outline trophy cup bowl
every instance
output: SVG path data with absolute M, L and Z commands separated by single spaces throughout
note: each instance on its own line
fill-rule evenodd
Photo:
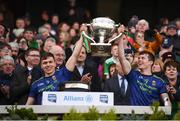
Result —
M 112 20 L 108 18 L 102 17 L 100 17 L 98 18 L 93 19 L 90 27 L 91 27 L 92 34 L 96 37 L 96 36 L 99 37 L 98 43 L 105 43 L 105 40 L 107 44 L 107 39 L 113 34 L 115 26 L 115 22 Z
M 111 38 L 111 37 L 113 34 L 115 30 L 119 25 L 116 25 L 114 21 L 109 18 L 103 17 L 97 17 L 99 18 L 94 18 L 91 22 L 90 24 L 85 24 L 90 27 L 90 28 L 91 33 L 89 34 L 95 38 L 93 40 L 91 36 L 90 38 L 84 31 L 83 34 L 84 36 L 90 40 L 91 40 L 91 44 L 90 42 L 91 48 L 91 55 L 94 56 L 110 56 L 111 46 L 111 42 L 118 38 L 121 35 L 116 36 L 115 38 Z

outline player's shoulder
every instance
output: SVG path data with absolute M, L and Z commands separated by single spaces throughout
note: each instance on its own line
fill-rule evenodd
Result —
M 153 74 L 152 77 L 153 75 L 153 79 L 154 77 L 157 81 L 165 83 L 163 82 L 165 82 L 162 78 L 158 76 Z
M 44 77 L 42 77 L 32 83 L 32 85 L 33 85 L 40 83 L 43 79 L 44 81 Z

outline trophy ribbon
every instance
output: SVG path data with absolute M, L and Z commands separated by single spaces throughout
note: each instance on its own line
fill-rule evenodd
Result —
M 84 43 L 82 44 L 85 46 L 86 50 L 87 53 L 91 53 L 91 49 L 90 42 L 89 43 L 88 39 L 92 41 L 95 41 L 93 40 L 88 36 L 86 35 L 84 31 L 82 31 L 82 35 Z

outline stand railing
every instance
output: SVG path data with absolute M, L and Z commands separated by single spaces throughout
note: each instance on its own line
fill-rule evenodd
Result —
M 18 105 L 17 108 L 32 108 L 34 112 L 34 113 L 41 114 L 60 114 L 67 113 L 73 108 L 80 112 L 88 112 L 88 109 L 93 106 L 64 106 L 52 105 L 54 106 L 46 105 L 28 105 L 30 106 L 24 105 Z M 151 114 L 153 113 L 150 106 L 95 106 L 99 112 L 101 114 L 111 109 L 114 109 L 116 114 L 131 114 L 133 109 L 135 114 Z M 10 107 L 10 105 L 1 105 L 0 108 L 0 114 L 8 114 L 6 107 Z M 161 106 L 157 109 L 162 110 L 168 115 L 171 115 L 171 107 L 161 107 Z

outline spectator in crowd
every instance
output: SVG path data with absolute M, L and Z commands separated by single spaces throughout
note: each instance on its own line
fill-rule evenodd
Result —
M 160 18 L 159 22 L 156 28 L 157 28 L 160 33 L 166 33 L 166 29 L 163 28 L 166 28 L 169 22 L 169 19 L 167 17 L 163 17 L 161 18 Z M 164 30 L 165 30 L 165 31 L 164 32 Z
M 144 19 L 141 19 L 141 21 L 140 19 L 136 25 L 136 32 L 140 32 L 144 34 L 144 40 L 151 42 L 155 41 L 157 38 L 158 37 L 153 37 L 154 34 L 150 31 L 153 31 L 150 29 L 148 21 Z
M 2 45 L 0 45 L 0 57 L 2 57 L 6 55 L 12 56 L 12 51 L 11 46 L 6 43 L 2 43 Z
M 44 27 L 49 31 L 47 32 L 51 35 L 48 35 L 55 38 L 56 34 L 56 32 L 52 30 L 52 27 L 50 23 L 46 23 L 42 26 Z
M 175 22 L 177 29 L 177 35 L 180 36 L 180 18 L 177 18 L 175 21 Z
M 177 28 L 175 23 L 173 22 L 172 22 L 168 24 L 167 29 L 167 34 L 166 32 L 167 36 L 168 37 L 175 39 L 176 39 L 177 32 Z
M 1 56 L 0 63 L 1 68 L 0 79 L 0 104 L 3 105 L 1 104 L 6 105 L 7 103 L 7 105 L 11 104 L 10 101 L 10 84 L 12 80 L 12 74 L 14 70 L 14 61 L 12 57 L 7 55 L 2 57 Z
M 130 103 L 130 88 L 129 88 L 127 80 L 125 79 L 123 71 L 120 63 L 118 61 L 116 64 L 116 71 L 118 72 L 115 72 L 114 76 L 113 76 L 110 78 L 106 80 L 105 81 L 104 87 L 103 91 L 108 92 L 113 92 L 114 94 L 114 105 L 129 105 Z
M 44 43 L 42 54 L 44 52 L 49 52 L 50 48 L 55 45 L 56 45 L 56 41 L 53 37 L 49 37 L 45 39 L 47 40 L 44 41 Z
M 136 31 L 136 26 L 139 20 L 138 16 L 134 15 L 130 18 L 130 19 L 128 23 L 128 29 L 131 34 L 134 34 Z
M 55 59 L 56 65 L 56 66 L 58 69 L 65 65 L 65 59 L 66 57 L 64 49 L 60 46 L 56 45 L 55 45 L 51 47 L 49 51 L 49 52 L 53 54 Z
M 164 38 L 162 44 L 160 48 L 160 52 L 159 53 L 158 52 L 160 59 L 162 55 L 167 52 L 172 52 L 173 51 L 173 47 L 172 40 L 169 38 Z
M 58 29 L 59 32 L 63 31 L 64 32 L 68 32 L 70 28 L 69 24 L 65 22 L 63 22 L 59 24 Z
M 28 28 L 33 26 L 35 25 L 32 25 L 31 17 L 29 13 L 26 13 L 24 17 L 25 24 L 26 28 Z
M 53 14 L 51 17 L 51 26 L 53 31 L 57 34 L 58 28 L 58 26 L 60 22 L 58 14 Z
M 38 34 L 34 37 L 36 38 L 34 38 L 38 45 L 38 50 L 41 51 L 42 51 L 43 41 L 43 36 L 40 34 Z
M 17 29 L 24 29 L 25 27 L 25 23 L 24 18 L 20 17 L 21 18 L 17 18 L 15 24 Z
M 39 50 L 34 48 L 31 48 L 27 50 L 25 54 L 26 65 L 24 74 L 28 75 L 27 76 L 27 81 L 29 84 L 30 86 L 31 84 L 31 83 L 37 80 L 42 76 L 43 76 L 43 74 L 41 68 L 39 67 L 40 59 L 40 54 Z
M 38 44 L 34 38 L 35 38 L 35 30 L 32 28 L 26 28 L 23 35 L 24 38 L 27 42 L 29 48 L 34 48 L 38 49 Z
M 26 30 L 25 28 L 24 34 L 24 38 L 29 42 L 33 40 L 35 35 L 35 33 L 33 29 L 31 28 L 27 28 Z
M 134 58 L 134 52 L 130 49 L 126 49 L 124 50 L 125 52 L 125 56 L 127 60 L 128 60 L 131 65 L 132 65 Z
M 87 55 L 86 51 L 84 47 L 83 46 L 78 57 L 77 58 L 77 62 L 74 70 L 72 76 L 71 81 L 80 81 L 82 82 L 90 85 L 90 91 L 94 91 L 99 92 L 97 91 L 102 91 L 101 88 L 101 83 L 99 78 L 98 75 L 97 67 L 93 65 L 96 65 L 94 64 L 89 64 L 86 59 L 87 59 Z
M 162 35 L 163 39 L 166 38 L 167 29 L 167 25 L 163 25 L 163 27 L 162 25 L 159 31 L 160 34 Z
M 7 37 L 6 39 L 6 35 L 8 31 L 8 30 L 5 25 L 1 24 L 0 25 L 0 41 L 4 43 L 4 42 L 8 42 L 6 41 Z
M 174 53 L 176 57 L 176 60 L 179 64 L 180 62 L 180 38 L 177 33 L 177 28 L 175 23 L 170 23 L 167 27 L 167 31 L 166 35 L 167 33 L 167 38 L 168 38 L 172 41 L 173 47 L 173 53 Z
M 16 59 L 17 59 L 19 52 L 19 46 L 17 42 L 10 42 L 9 45 L 11 46 L 12 52 L 12 56 L 16 64 Z
M 161 57 L 161 61 L 162 59 L 163 63 L 165 63 L 170 60 L 176 61 L 176 59 L 175 55 L 171 52 L 168 52 L 164 53 Z
M 17 42 L 19 46 L 19 55 L 22 54 L 26 53 L 25 52 L 29 47 L 28 48 L 28 44 L 27 40 L 22 37 L 23 38 L 19 38 L 17 41 Z
M 116 65 L 117 64 L 113 63 L 109 66 L 109 74 L 110 78 L 116 74 Z
M 78 41 L 75 46 L 75 48 L 72 55 L 68 60 L 66 63 L 65 67 L 62 68 L 58 70 L 56 70 L 56 63 L 54 57 L 51 53 L 46 53 L 42 55 L 41 60 L 41 68 L 43 69 L 45 76 L 44 76 L 32 84 L 31 87 L 28 99 L 26 104 L 29 105 L 36 104 L 40 105 L 42 102 L 42 95 L 43 91 L 58 91 L 59 89 L 60 84 L 66 81 L 70 80 L 70 79 L 72 75 L 72 71 L 74 70 L 76 62 L 77 62 L 77 58 L 80 52 L 82 47 L 83 41 L 82 36 Z
M 72 26 L 72 28 L 76 30 L 77 31 L 79 31 L 80 27 L 80 26 L 79 22 L 74 22 Z
M 0 24 L 3 24 L 5 19 L 4 18 L 4 13 L 2 12 L 0 12 Z
M 69 31 L 69 33 L 72 39 L 73 38 L 77 36 L 77 31 L 73 28 L 72 27 Z
M 126 37 L 124 34 L 119 40 L 119 59 L 122 67 L 123 73 L 124 71 L 125 76 L 128 81 L 130 88 L 130 93 L 132 94 L 130 98 L 131 105 L 133 105 L 148 106 L 153 104 L 153 102 L 158 101 L 161 99 L 162 100 L 164 105 L 166 105 L 170 106 L 171 104 L 170 100 L 167 93 L 166 86 L 165 82 L 161 79 L 157 77 L 152 75 L 152 66 L 154 61 L 154 57 L 153 54 L 147 51 L 143 51 L 139 53 L 138 62 L 138 68 L 140 71 L 132 69 L 131 65 L 130 64 L 126 59 L 124 55 L 124 51 L 123 42 Z
M 178 103 L 180 100 L 180 78 L 178 74 L 179 68 L 178 64 L 176 62 L 172 61 L 167 61 L 164 65 L 165 76 L 166 76 L 165 80 L 167 81 L 167 90 L 172 103 L 172 113 L 175 114 L 177 112 L 178 108 Z
M 64 51 L 65 49 L 66 58 L 66 62 L 68 58 L 69 60 L 69 56 L 70 57 L 72 53 L 72 49 L 70 49 L 74 47 L 71 47 L 72 43 L 71 44 L 71 39 L 72 39 L 69 33 L 70 32 L 66 32 L 63 31 L 59 32 L 57 44 L 58 45 L 62 47 L 63 47 Z
M 144 19 L 142 19 L 138 21 L 136 25 L 136 31 L 138 32 L 142 32 L 143 33 L 147 30 L 149 29 L 149 23 Z
M 59 34 L 57 44 L 64 48 L 67 48 L 69 43 L 70 43 L 71 37 L 70 39 L 70 34 L 67 32 L 61 31 Z
M 29 90 L 29 86 L 26 80 L 27 76 L 26 75 L 22 75 L 21 70 L 20 71 L 17 67 L 16 69 L 15 63 L 12 57 L 8 55 L 7 56 L 3 56 L 0 60 L 0 63 L 2 71 L 0 74 L 1 90 L 0 103 L 2 104 L 11 105 L 17 103 L 15 104 L 24 105 L 26 103 L 28 91 Z
M 13 29 L 13 33 L 15 36 L 16 37 L 21 37 L 22 36 L 25 29 L 25 23 L 24 18 L 17 18 L 15 24 L 16 28 Z
M 40 22 L 39 26 L 41 26 L 45 24 L 45 23 L 49 23 L 49 14 L 47 10 L 43 10 L 41 14 Z
M 32 41 L 33 40 L 35 35 L 35 30 L 34 32 L 33 28 L 26 28 L 24 31 L 24 35 L 23 33 L 24 39 L 25 39 L 29 42 L 28 43 Z
M 49 31 L 46 27 L 42 26 L 38 28 L 38 34 L 41 35 L 43 40 L 45 40 L 48 36 L 49 38 L 50 34 Z
M 156 58 L 153 64 L 152 69 L 152 73 L 157 76 L 162 78 L 164 74 L 163 68 L 163 64 L 164 65 L 162 60 L 160 58 Z
M 152 31 L 148 32 L 151 33 L 151 34 L 155 39 L 153 42 L 145 41 L 144 34 L 143 32 L 137 32 L 135 36 L 135 41 L 133 45 L 132 45 L 135 49 L 136 51 L 140 52 L 145 50 L 149 51 L 154 54 L 156 54 L 157 50 L 158 52 L 159 47 L 162 43 L 163 40 L 161 36 L 158 32 Z
M 113 55 L 109 58 L 105 60 L 104 67 L 104 74 L 106 77 L 107 80 L 109 78 L 109 74 L 108 69 L 110 64 L 118 62 L 118 46 L 119 45 L 115 44 L 111 46 L 111 55 Z

